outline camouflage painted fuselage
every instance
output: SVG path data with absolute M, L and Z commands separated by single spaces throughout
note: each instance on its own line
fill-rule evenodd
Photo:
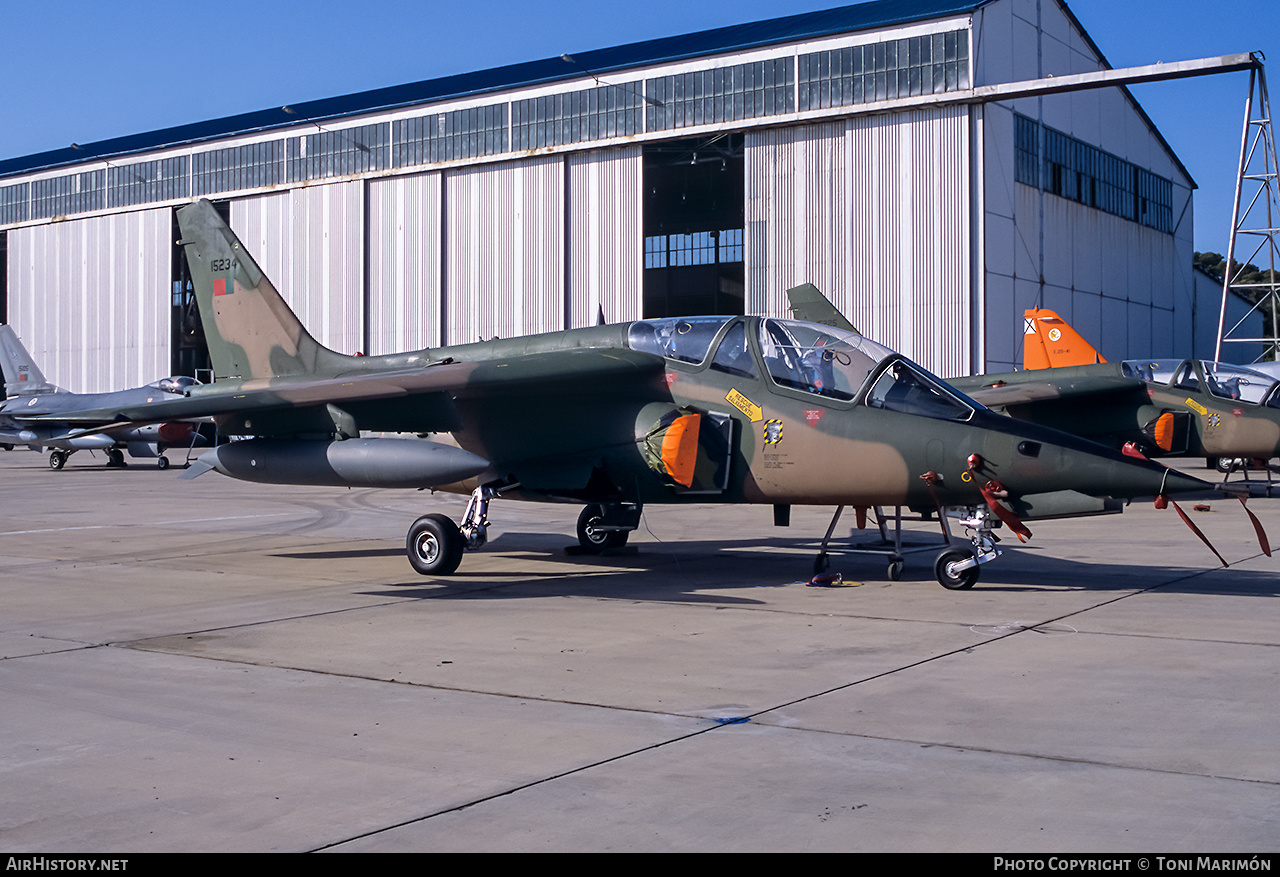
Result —
M 953 380 L 954 385 L 996 407 L 1001 391 L 1012 400 L 1000 406 L 1012 417 L 1081 436 L 1116 448 L 1132 441 L 1152 456 L 1163 454 L 1211 457 L 1246 457 L 1269 458 L 1280 455 L 1280 399 L 1273 390 L 1254 401 L 1206 392 L 1205 363 L 1189 361 L 1168 369 L 1171 377 L 1163 381 L 1146 381 L 1127 373 L 1123 362 L 1016 372 Z M 1174 447 L 1162 450 L 1152 438 L 1151 424 L 1168 411 L 1180 418 Z M 1039 398 L 1016 402 L 1018 387 L 1040 388 Z M 1004 384 L 988 398 L 983 388 Z
M 1125 498 L 1203 485 L 1076 438 L 1001 417 L 959 395 L 909 361 L 851 332 L 804 323 L 752 317 L 690 318 L 595 327 L 383 356 L 349 357 L 323 347 L 310 336 L 241 243 L 205 200 L 177 210 L 179 225 L 217 381 L 175 400 L 122 406 L 104 413 L 121 421 L 149 422 L 210 415 L 224 433 L 258 437 L 257 442 L 210 454 L 220 471 L 258 481 L 427 487 L 460 490 L 483 486 L 530 498 L 635 503 L 722 501 L 788 504 L 908 505 L 919 508 L 980 502 L 980 488 L 995 480 L 1017 501 L 1056 492 Z M 695 444 L 672 443 L 662 434 L 673 417 L 697 423 Z M 440 473 L 478 472 L 461 483 Z M 387 432 L 398 437 L 383 444 L 369 436 Z M 424 438 L 420 455 L 406 433 Z M 441 452 L 447 443 L 469 453 Z
M 489 468 L 472 479 L 432 487 L 466 493 L 482 484 L 508 485 L 503 496 L 600 502 L 745 502 L 775 504 L 906 505 L 922 509 L 982 502 L 980 487 L 993 478 L 1018 497 L 1065 490 L 1112 497 L 1156 495 L 1168 474 L 1161 467 L 1140 464 L 1087 442 L 1001 417 L 975 404 L 962 423 L 870 406 L 866 388 L 846 399 L 780 385 L 767 376 L 757 332 L 760 318 L 727 318 L 700 364 L 664 358 L 629 348 L 630 323 L 376 357 L 343 358 L 343 369 L 322 380 L 315 374 L 223 382 L 193 390 L 190 402 L 209 412 L 220 400 L 242 409 L 215 414 L 222 431 L 319 441 L 344 427 L 351 433 L 431 433 L 433 440 L 450 442 L 489 462 Z M 714 476 L 690 487 L 680 485 L 643 453 L 645 436 L 665 413 L 692 411 L 704 416 L 697 469 Z M 745 327 L 754 377 L 725 373 L 712 366 L 713 353 L 738 323 Z M 895 363 L 907 362 L 895 354 L 871 371 L 867 387 Z M 981 457 L 980 469 L 971 472 L 970 455 Z M 932 489 L 923 475 L 935 472 Z

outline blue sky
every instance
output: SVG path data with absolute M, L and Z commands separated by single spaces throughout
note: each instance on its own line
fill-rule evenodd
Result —
M 111 3 L 81 0 L 44 4 L 1 1 L 0 77 L 7 84 L 0 96 L 0 159 L 165 127 L 379 87 L 841 5 L 840 1 L 788 2 L 757 0 L 646 0 L 642 4 L 578 0 L 435 2 L 385 0 L 292 2 L 225 0 L 210 4 L 186 4 L 151 0 Z M 1114 67 L 1260 50 L 1280 63 L 1280 0 L 1068 0 L 1068 4 Z M 1200 186 L 1196 199 L 1196 249 L 1225 252 L 1248 73 L 1234 74 L 1134 87 L 1133 91 Z

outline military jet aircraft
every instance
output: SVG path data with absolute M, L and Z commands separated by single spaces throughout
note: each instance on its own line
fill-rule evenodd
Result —
M 1148 456 L 1205 456 L 1212 466 L 1219 459 L 1268 458 L 1280 455 L 1280 381 L 1253 368 L 1199 360 L 1131 360 L 1109 364 L 1063 319 L 1048 308 L 1025 311 L 1026 339 L 1023 371 L 948 379 L 950 384 L 972 398 L 1017 419 L 1040 424 L 1118 448 L 1129 445 Z M 840 313 L 818 290 L 808 284 L 801 295 L 790 295 L 792 312 L 806 319 L 827 323 Z
M 1118 448 L 1129 443 L 1148 456 L 1203 456 L 1211 465 L 1224 461 L 1280 456 L 1280 380 L 1252 367 L 1199 360 L 1159 359 L 1108 363 L 1058 315 L 1044 309 L 1027 312 L 1027 342 L 1026 371 L 953 379 L 952 383 L 977 399 L 1016 418 L 1068 431 Z M 1061 365 L 1065 362 L 1094 364 Z
M 853 332 L 786 319 L 724 316 L 662 318 L 380 356 L 346 356 L 323 347 L 310 336 L 229 227 L 204 199 L 176 211 L 218 381 L 185 389 L 183 396 L 87 413 L 133 423 L 212 415 L 224 434 L 252 436 L 205 453 L 185 478 L 213 469 L 233 477 L 268 483 L 441 489 L 471 495 L 460 526 L 442 514 L 423 515 L 409 528 L 405 547 L 412 567 L 421 574 L 450 575 L 466 550 L 485 545 L 491 500 L 498 497 L 582 503 L 577 537 L 586 552 L 621 545 L 639 524 L 643 505 L 669 503 L 757 503 L 775 506 L 775 523 L 787 523 L 791 504 L 851 506 L 895 505 L 930 511 L 970 506 L 971 548 L 948 545 L 938 556 L 934 570 L 947 588 L 971 587 L 981 564 L 998 556 L 991 531 L 1001 520 L 1024 535 L 1023 519 L 1095 509 L 1114 498 L 1164 495 L 1209 487 L 1197 479 L 1067 435 L 997 415 L 956 391 L 915 363 Z M 361 437 L 367 431 L 405 434 L 401 437 Z
M 49 383 L 11 327 L 0 324 L 0 369 L 3 373 L 6 399 L 0 403 L 0 444 L 9 450 L 16 445 L 26 445 L 35 450 L 50 449 L 49 464 L 54 471 L 62 469 L 71 455 L 80 450 L 101 450 L 106 452 L 108 467 L 124 467 L 124 450 L 133 457 L 156 458 L 158 469 L 168 469 L 169 461 L 163 452 L 170 447 L 191 447 L 201 441 L 196 425 L 186 421 L 115 425 L 111 417 L 78 418 L 74 413 L 86 409 L 128 405 L 180 395 L 197 381 L 191 377 L 179 376 L 165 378 L 142 387 L 110 393 L 90 394 L 71 393 Z

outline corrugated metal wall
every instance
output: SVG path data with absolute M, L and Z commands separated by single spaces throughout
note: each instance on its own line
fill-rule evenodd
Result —
M 808 281 L 822 289 L 860 331 L 947 377 L 970 372 L 970 241 L 968 112 L 963 107 L 857 117 L 840 124 L 825 124 L 747 134 L 747 244 L 748 310 L 753 313 L 786 314 L 785 288 Z
M 643 256 L 642 229 L 643 187 L 642 150 L 639 146 L 593 151 L 572 156 L 569 160 L 569 289 L 568 328 L 594 325 L 601 307 L 608 322 L 622 322 L 641 318 L 643 291 Z
M 507 162 L 471 170 L 454 171 L 446 174 L 447 242 L 445 323 L 447 344 L 467 343 L 496 336 L 509 337 L 565 328 L 564 288 L 564 162 L 560 156 Z
M 789 315 L 785 290 L 808 281 L 827 293 L 838 308 L 848 307 L 849 207 L 847 197 L 847 147 L 844 122 L 750 132 L 746 138 L 746 241 L 747 311 L 754 314 Z
M 971 360 L 971 267 L 968 110 L 961 107 L 852 118 L 848 129 L 852 159 L 850 193 L 852 218 L 851 255 L 854 323 L 869 336 L 908 355 L 944 377 L 968 374 Z
M 102 392 L 139 386 L 170 374 L 171 209 L 160 208 L 9 230 L 9 311 L 11 324 L 49 380 L 73 392 Z
M 299 188 L 285 193 L 252 197 L 232 202 L 231 225 L 309 331 L 321 344 L 343 353 L 354 353 L 363 349 L 365 203 L 363 182 L 357 181 Z
M 414 176 L 374 180 L 369 183 L 369 348 L 368 354 L 393 353 L 441 345 L 442 269 L 442 174 L 437 172 Z

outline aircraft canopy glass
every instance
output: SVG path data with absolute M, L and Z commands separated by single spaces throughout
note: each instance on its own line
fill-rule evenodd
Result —
M 840 400 L 852 400 L 870 373 L 888 356 L 894 355 L 893 351 L 852 332 L 792 320 L 762 319 L 759 325 L 759 341 L 767 371 L 775 384 Z
M 966 421 L 973 415 L 974 407 L 956 395 L 946 390 L 927 374 L 915 368 L 908 361 L 903 360 L 891 364 L 880 376 L 866 397 L 866 404 L 870 407 L 882 408 L 903 413 L 945 420 Z
M 628 343 L 633 350 L 654 354 L 666 358 L 695 364 L 700 363 L 705 359 L 711 344 L 720 329 L 732 318 L 723 316 L 710 317 L 697 316 L 633 322 L 629 328 Z
M 1170 381 L 1176 369 L 1183 364 L 1184 360 L 1164 359 L 1166 360 L 1130 360 L 1122 362 L 1122 371 L 1125 376 L 1137 378 L 1152 383 L 1167 385 Z
M 1185 360 L 1131 360 L 1122 362 L 1123 372 L 1126 376 L 1138 378 L 1148 382 L 1195 391 L 1204 391 L 1219 398 L 1242 401 L 1253 404 L 1261 404 L 1277 385 L 1277 379 L 1241 366 L 1207 361 L 1200 361 L 1206 383 L 1203 387 L 1194 362 Z
M 1202 364 L 1209 393 L 1220 398 L 1243 401 L 1255 404 L 1261 403 L 1277 382 L 1270 377 L 1243 367 L 1228 364 L 1205 361 Z
M 188 376 L 172 376 L 155 381 L 146 386 L 158 389 L 164 392 L 180 395 L 184 393 L 188 388 L 201 384 L 196 379 Z

